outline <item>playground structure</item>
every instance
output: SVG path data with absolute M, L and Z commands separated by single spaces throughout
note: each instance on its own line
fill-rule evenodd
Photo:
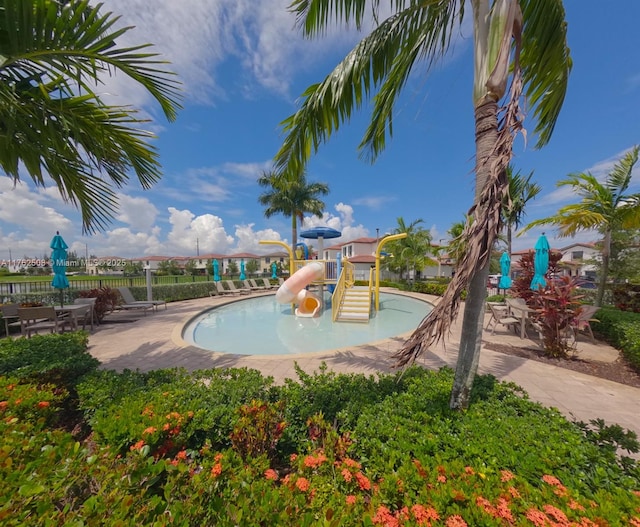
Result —
M 298 258 L 290 246 L 281 241 L 265 240 L 259 242 L 263 244 L 270 244 L 282 246 L 289 254 L 290 276 L 280 287 L 276 294 L 276 301 L 285 304 L 289 303 L 296 304 L 295 315 L 301 317 L 312 317 L 319 316 L 325 307 L 324 294 L 325 286 L 331 293 L 332 322 L 369 322 L 372 307 L 379 312 L 379 285 L 380 267 L 383 246 L 388 242 L 406 237 L 406 233 L 384 236 L 379 240 L 375 254 L 375 266 L 371 268 L 367 285 L 355 286 L 354 267 L 347 259 L 340 259 L 340 253 L 338 253 L 335 260 L 328 259 L 309 260 Z M 318 228 L 310 233 L 302 232 L 300 236 L 318 239 L 318 255 L 323 257 L 322 243 L 327 233 L 333 231 L 329 237 L 336 237 L 333 229 Z M 302 251 L 296 251 L 302 257 Z M 313 292 L 309 288 L 317 290 Z

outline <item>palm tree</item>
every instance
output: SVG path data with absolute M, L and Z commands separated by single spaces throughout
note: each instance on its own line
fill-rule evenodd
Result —
M 21 181 L 21 164 L 37 186 L 45 187 L 47 175 L 57 186 L 63 199 L 81 208 L 84 233 L 103 230 L 117 208 L 116 195 L 111 186 L 121 187 L 127 183 L 129 170 L 133 169 L 141 185 L 147 189 L 161 177 L 157 152 L 148 142 L 152 135 L 138 127 L 142 121 L 133 107 L 106 105 L 95 91 L 104 75 L 124 74 L 143 86 L 159 103 L 167 119 L 174 121 L 178 107 L 178 83 L 156 54 L 148 51 L 149 44 L 119 48 L 116 42 L 132 28 L 113 29 L 119 17 L 100 12 L 100 5 L 93 7 L 85 1 L 58 2 L 51 0 L 3 0 L 0 10 L 0 169 L 16 182 Z
M 556 225 L 560 237 L 570 237 L 581 231 L 596 230 L 603 235 L 602 246 L 602 263 L 595 303 L 596 307 L 601 305 L 609 272 L 612 234 L 623 229 L 640 229 L 640 193 L 626 194 L 632 178 L 633 167 L 637 161 L 640 147 L 636 145 L 616 164 L 602 183 L 589 172 L 573 174 L 557 183 L 557 187 L 571 187 L 572 193 L 581 196 L 582 200 L 578 203 L 565 206 L 559 209 L 556 215 L 529 223 L 526 230 L 543 225 Z
M 306 174 L 303 170 L 298 177 L 292 178 L 276 172 L 263 172 L 258 181 L 258 185 L 270 189 L 259 196 L 258 200 L 260 204 L 266 207 L 264 214 L 268 218 L 276 214 L 281 214 L 292 219 L 292 248 L 294 255 L 297 242 L 297 231 L 298 221 L 301 226 L 305 213 L 311 213 L 321 218 L 326 204 L 318 198 L 329 194 L 329 186 L 324 183 L 307 183 Z
M 519 99 L 525 94 L 536 122 L 537 146 L 542 146 L 549 141 L 565 96 L 571 64 L 566 38 L 565 15 L 562 0 L 470 0 L 474 29 L 473 51 L 475 60 L 473 95 L 476 129 L 476 182 L 475 197 L 466 234 L 468 249 L 442 300 L 416 330 L 396 356 L 398 366 L 407 365 L 445 335 L 458 312 L 461 293 L 467 290 L 459 356 L 450 404 L 452 408 L 467 408 L 472 383 L 476 373 L 481 345 L 482 327 L 490 254 L 500 227 L 500 208 L 507 184 L 505 170 L 511 159 L 513 137 L 522 127 Z M 333 70 L 322 82 L 311 86 L 304 92 L 300 109 L 282 123 L 287 136 L 276 156 L 276 169 L 284 172 L 295 171 L 304 166 L 311 154 L 336 131 L 367 98 L 373 97 L 372 116 L 360 148 L 372 161 L 384 149 L 387 135 L 392 133 L 394 103 L 419 61 L 427 71 L 448 51 L 452 36 L 458 34 L 468 12 L 466 2 L 459 0 L 395 0 L 383 5 L 391 14 L 384 19 L 380 0 L 294 0 L 292 6 L 306 35 L 315 36 L 333 21 L 351 23 L 359 30 L 369 10 L 376 25 Z M 503 103 L 503 110 L 499 112 L 498 102 Z
M 400 281 L 403 277 L 403 270 L 406 269 L 408 273 L 410 269 L 416 270 L 424 268 L 427 260 L 426 255 L 430 248 L 431 236 L 429 232 L 420 227 L 420 224 L 424 223 L 424 219 L 416 219 L 407 225 L 403 217 L 398 217 L 397 222 L 398 226 L 394 229 L 394 234 L 406 233 L 408 237 L 391 242 L 388 246 L 388 251 L 394 254 L 394 258 L 389 261 L 388 268 L 399 272 Z
M 509 255 L 512 253 L 512 231 L 520 226 L 524 215 L 524 210 L 527 203 L 541 192 L 541 187 L 535 183 L 531 183 L 533 172 L 525 177 L 521 175 L 519 171 L 514 174 L 512 166 L 509 165 L 506 172 L 508 181 L 508 186 L 507 193 L 503 200 L 502 211 L 503 221 L 506 231 L 507 251 Z

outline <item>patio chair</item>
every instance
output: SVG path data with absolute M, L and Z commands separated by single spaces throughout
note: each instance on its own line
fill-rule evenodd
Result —
M 491 333 L 493 335 L 498 324 L 514 329 L 519 326 L 520 320 L 509 313 L 509 308 L 506 306 L 497 305 L 492 303 L 488 303 L 489 308 L 491 313 L 491 317 L 485 329 L 488 330 L 491 324 L 493 323 L 493 327 Z
M 120 293 L 125 303 L 129 305 L 142 304 L 151 304 L 156 311 L 158 305 L 164 305 L 167 310 L 167 302 L 163 300 L 137 301 L 131 292 L 128 287 L 119 287 L 117 288 Z
M 10 336 L 10 327 L 20 327 L 21 323 L 19 319 L 18 312 L 19 304 L 15 303 L 0 305 L 0 309 L 2 313 L 2 317 L 4 321 L 6 338 Z
M 50 306 L 44 306 L 40 307 L 18 308 L 18 314 L 21 326 L 21 332 L 23 336 L 30 338 L 32 333 L 42 329 L 48 329 L 52 333 L 62 332 L 66 326 L 72 329 L 72 320 L 68 317 L 60 317 L 56 312 L 54 307 Z
M 599 310 L 599 307 L 591 305 L 583 305 L 579 314 L 576 318 L 575 322 L 572 326 L 574 334 L 574 338 L 576 341 L 580 332 L 588 333 L 590 337 L 591 341 L 595 343 L 595 338 L 590 323 L 592 321 L 599 321 L 592 316 Z
M 95 305 L 98 298 L 92 297 L 87 298 L 78 298 L 74 299 L 74 304 L 80 305 L 86 304 L 89 308 L 85 311 L 79 312 L 75 315 L 78 320 L 78 322 L 82 316 L 82 326 L 84 330 L 88 321 L 92 331 L 94 328 L 94 324 L 99 324 L 97 315 L 95 311 Z
M 242 288 L 237 288 L 234 283 L 233 280 L 225 280 L 230 291 L 232 291 L 236 293 L 237 294 L 250 294 L 251 290 L 250 289 Z

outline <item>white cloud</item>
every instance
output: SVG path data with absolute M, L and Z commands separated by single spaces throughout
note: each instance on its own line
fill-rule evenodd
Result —
M 279 233 L 271 229 L 266 229 L 255 231 L 253 229 L 255 224 L 252 223 L 247 225 L 235 225 L 235 237 L 237 241 L 235 252 L 247 252 L 257 254 L 266 254 L 281 250 L 277 247 L 269 244 L 262 245 L 258 242 L 261 240 L 282 241 Z
M 326 211 L 321 219 L 315 216 L 305 216 L 302 229 L 301 230 L 309 229 L 319 226 L 333 228 L 343 234 L 338 238 L 333 239 L 328 243 L 335 244 L 343 243 L 357 238 L 369 236 L 369 231 L 362 224 L 354 225 L 355 221 L 353 217 L 353 207 L 344 203 L 340 202 L 334 208 L 338 214 L 337 216 Z
M 394 201 L 398 198 L 391 196 L 364 196 L 353 201 L 354 205 L 363 206 L 369 208 L 373 210 L 380 210 L 384 207 L 389 203 Z
M 197 245 L 201 253 L 226 253 L 234 242 L 234 238 L 226 233 L 222 219 L 212 214 L 207 214 L 196 216 L 189 210 L 179 210 L 173 207 L 169 207 L 169 223 L 173 226 L 167 237 L 167 249 L 172 251 L 172 254 L 195 255 Z
M 155 222 L 158 214 L 157 208 L 146 198 L 134 197 L 120 193 L 116 196 L 119 202 L 119 212 L 116 217 L 117 220 L 130 226 L 133 230 L 140 231 L 147 231 L 151 229 Z

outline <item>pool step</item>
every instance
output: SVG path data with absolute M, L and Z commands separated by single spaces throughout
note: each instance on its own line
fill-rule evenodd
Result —
M 352 322 L 369 323 L 371 302 L 369 287 L 357 286 L 345 290 L 341 305 L 339 309 L 336 321 L 341 322 Z

